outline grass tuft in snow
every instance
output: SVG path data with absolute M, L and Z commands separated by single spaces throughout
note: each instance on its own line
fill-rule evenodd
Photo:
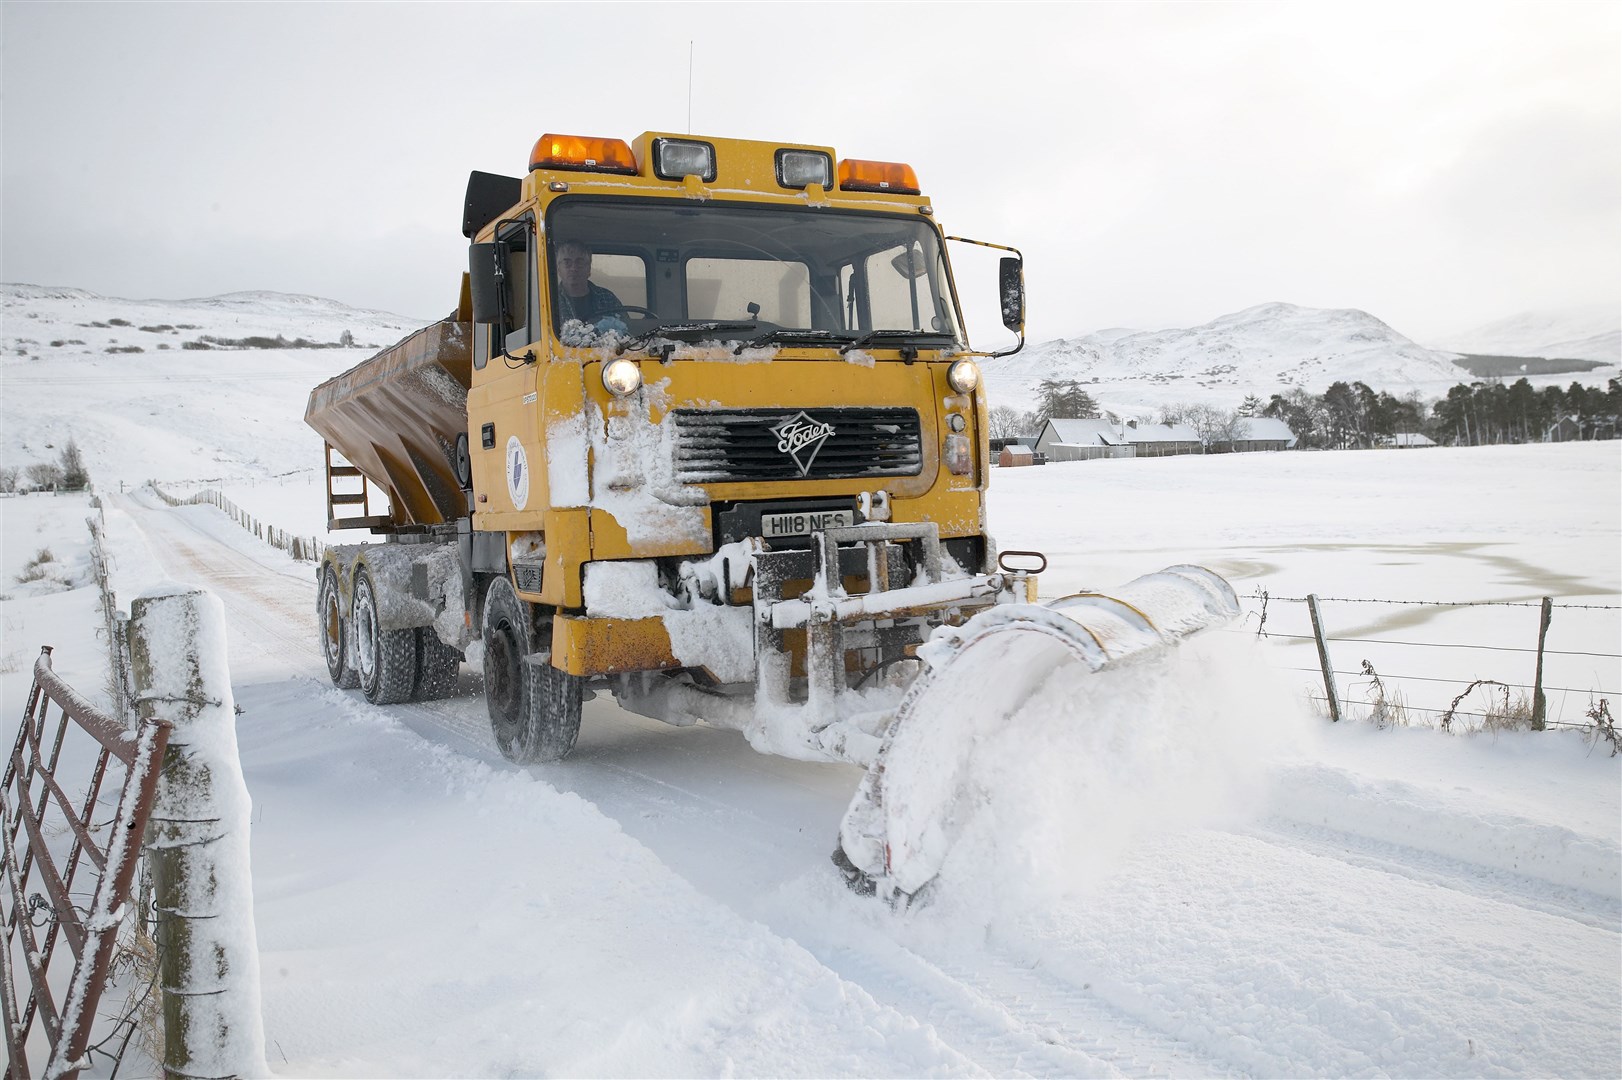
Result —
M 17 582 L 24 584 L 44 580 L 50 576 L 51 565 L 56 562 L 54 554 L 47 548 L 41 548 L 31 560 L 26 563 L 23 570 L 16 578 Z
M 1532 702 L 1523 691 L 1512 699 L 1510 685 L 1491 679 L 1478 679 L 1469 684 L 1451 703 L 1438 722 L 1442 730 L 1452 732 L 1454 719 L 1459 705 L 1473 692 L 1484 687 L 1495 687 L 1497 692 L 1483 691 L 1485 701 L 1479 715 L 1479 722 L 1465 733 L 1483 732 L 1534 731 Z
M 1388 691 L 1372 664 L 1366 658 L 1362 663 L 1362 672 L 1370 679 L 1367 691 L 1370 709 L 1366 719 L 1379 729 L 1410 726 L 1410 720 L 1401 691 Z
M 1608 698 L 1600 698 L 1596 700 L 1591 697 L 1589 707 L 1585 713 L 1592 725 L 1585 734 L 1590 746 L 1597 746 L 1602 740 L 1610 746 L 1610 756 L 1616 756 L 1622 752 L 1622 739 L 1616 729 L 1614 719 L 1611 715 Z

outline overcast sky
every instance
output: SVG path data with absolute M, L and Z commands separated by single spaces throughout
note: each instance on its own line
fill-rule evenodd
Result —
M 1622 5 L 1615 3 L 1397 4 L 601 3 L 578 5 L 4 3 L 3 12 L 3 206 L 0 280 L 78 286 L 114 296 L 179 298 L 253 289 L 308 293 L 427 319 L 451 309 L 465 256 L 460 204 L 470 168 L 518 175 L 543 131 L 633 137 L 646 129 L 831 145 L 842 156 L 910 161 L 948 231 L 1024 249 L 1033 341 L 1115 326 L 1189 326 L 1265 301 L 1365 309 L 1421 341 L 1526 310 L 1610 303 L 1622 296 Z M 695 58 L 689 118 L 689 41 Z

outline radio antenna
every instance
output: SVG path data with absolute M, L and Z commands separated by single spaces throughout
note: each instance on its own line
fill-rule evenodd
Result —
M 687 134 L 693 134 L 692 117 L 693 68 L 694 44 L 690 38 L 689 47 L 689 72 Z

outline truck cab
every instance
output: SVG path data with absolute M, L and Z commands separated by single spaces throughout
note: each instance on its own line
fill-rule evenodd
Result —
M 522 178 L 471 174 L 462 229 L 471 242 L 467 294 L 456 317 L 465 368 L 465 430 L 448 453 L 468 512 L 438 515 L 458 531 L 466 641 L 483 641 L 486 685 L 498 740 L 515 759 L 552 756 L 573 734 L 546 738 L 545 699 L 557 699 L 576 728 L 582 687 L 608 686 L 627 707 L 681 722 L 743 701 L 745 713 L 806 702 L 825 712 L 839 692 L 909 657 L 935 626 L 962 618 L 1008 591 L 985 525 L 986 406 L 976 354 L 969 348 L 942 232 L 910 166 L 839 158 L 831 147 L 646 133 L 634 140 L 543 135 Z M 1016 252 L 1002 263 L 1000 305 L 1007 328 L 1023 333 L 1022 267 Z

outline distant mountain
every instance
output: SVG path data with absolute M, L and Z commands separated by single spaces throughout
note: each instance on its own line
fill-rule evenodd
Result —
M 1439 339 L 1432 344 L 1437 348 L 1462 353 L 1508 356 L 1580 359 L 1599 361 L 1612 365 L 1622 363 L 1622 307 L 1615 305 L 1591 305 L 1567 309 L 1526 312 Z
M 1370 314 L 1356 309 L 1315 309 L 1284 303 L 1268 303 L 1223 316 L 1199 327 L 1150 331 L 1108 330 L 1077 338 L 1035 344 L 1011 358 L 988 362 L 985 375 L 993 399 L 1024 408 L 1034 401 L 1036 384 L 1046 378 L 1074 379 L 1088 385 L 1095 398 L 1115 411 L 1139 416 L 1171 401 L 1205 402 L 1233 407 L 1250 393 L 1264 399 L 1295 386 L 1317 394 L 1336 381 L 1357 381 L 1400 396 L 1415 391 L 1434 397 L 1468 376 L 1448 355 L 1420 346 Z

